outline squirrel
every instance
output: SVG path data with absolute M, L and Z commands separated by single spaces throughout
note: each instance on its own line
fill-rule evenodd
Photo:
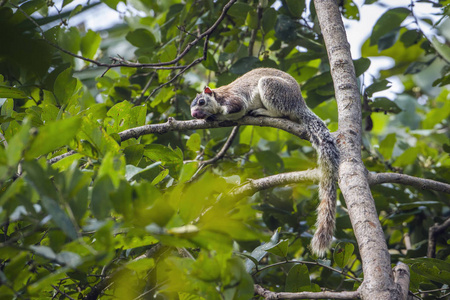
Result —
M 335 227 L 336 200 L 338 171 L 340 155 L 334 139 L 323 121 L 308 108 L 302 96 L 299 84 L 292 76 L 285 72 L 271 68 L 257 68 L 246 73 L 229 84 L 215 89 L 205 87 L 202 93 L 197 95 L 191 104 L 191 116 L 197 119 L 216 120 L 236 120 L 246 115 L 276 117 L 286 117 L 290 120 L 304 125 L 311 143 L 318 153 L 318 163 L 321 174 L 321 179 L 319 185 L 319 193 L 320 203 L 317 210 L 318 214 L 315 233 L 311 242 L 311 248 L 314 253 L 322 257 L 331 244 Z

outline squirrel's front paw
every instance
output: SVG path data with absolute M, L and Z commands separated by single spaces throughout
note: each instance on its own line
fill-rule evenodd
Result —
M 267 115 L 266 112 L 268 110 L 260 108 L 258 109 L 257 109 L 249 111 L 249 115 L 255 117 L 261 116 L 265 116 Z

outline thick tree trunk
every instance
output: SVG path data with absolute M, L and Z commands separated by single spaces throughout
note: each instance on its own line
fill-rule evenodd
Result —
M 361 159 L 361 102 L 349 45 L 339 9 L 335 0 L 314 0 L 316 10 L 329 57 L 331 73 L 334 83 L 339 115 L 339 130 L 337 139 L 341 153 L 341 160 L 339 174 L 339 185 L 345 199 L 359 248 L 363 265 L 364 277 L 364 283 L 360 290 L 362 299 L 402 299 L 401 295 L 394 280 L 390 264 L 390 257 L 381 226 L 377 214 L 369 186 L 366 170 Z

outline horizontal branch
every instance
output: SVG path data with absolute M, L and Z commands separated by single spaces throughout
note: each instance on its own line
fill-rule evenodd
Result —
M 241 196 L 239 197 L 250 195 L 255 193 L 258 191 L 276 187 L 278 186 L 307 181 L 318 181 L 320 178 L 320 171 L 317 169 L 313 169 L 311 170 L 282 173 L 258 179 L 250 179 L 248 182 L 234 190 L 232 194 L 234 196 Z
M 233 195 L 238 196 L 249 195 L 261 190 L 272 188 L 283 185 L 297 183 L 307 181 L 316 181 L 320 180 L 320 172 L 317 168 L 312 170 L 283 173 L 252 180 L 236 189 L 233 193 Z M 384 183 L 394 183 L 414 186 L 418 188 L 434 190 L 441 192 L 450 193 L 450 185 L 432 180 L 419 178 L 407 175 L 394 173 L 370 173 L 368 181 L 371 186 Z
M 275 299 L 358 299 L 360 295 L 360 291 L 350 291 L 334 292 L 330 291 L 316 292 L 300 292 L 296 293 L 284 292 L 273 292 L 266 289 L 255 283 L 254 288 L 254 293 L 263 297 L 268 300 Z
M 143 135 L 156 133 L 160 134 L 172 131 L 180 131 L 215 128 L 228 127 L 242 125 L 248 125 L 277 128 L 288 132 L 297 136 L 302 139 L 308 140 L 308 136 L 303 126 L 289 120 L 280 118 L 260 117 L 253 117 L 247 116 L 235 121 L 214 121 L 198 120 L 178 121 L 170 117 L 166 123 L 145 125 L 143 126 L 133 128 L 120 132 L 119 135 L 122 141 L 132 138 L 137 138 Z
M 432 180 L 415 177 L 403 174 L 393 173 L 369 173 L 368 179 L 370 185 L 373 185 L 385 183 L 395 183 L 413 186 L 419 189 L 426 190 L 426 189 L 438 191 L 439 192 L 450 193 L 450 184 L 440 182 Z

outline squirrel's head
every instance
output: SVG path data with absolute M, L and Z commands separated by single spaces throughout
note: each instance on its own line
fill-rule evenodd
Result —
M 193 118 L 200 119 L 206 119 L 220 112 L 220 106 L 215 98 L 215 94 L 213 90 L 206 86 L 201 94 L 198 94 L 191 104 L 191 114 Z

